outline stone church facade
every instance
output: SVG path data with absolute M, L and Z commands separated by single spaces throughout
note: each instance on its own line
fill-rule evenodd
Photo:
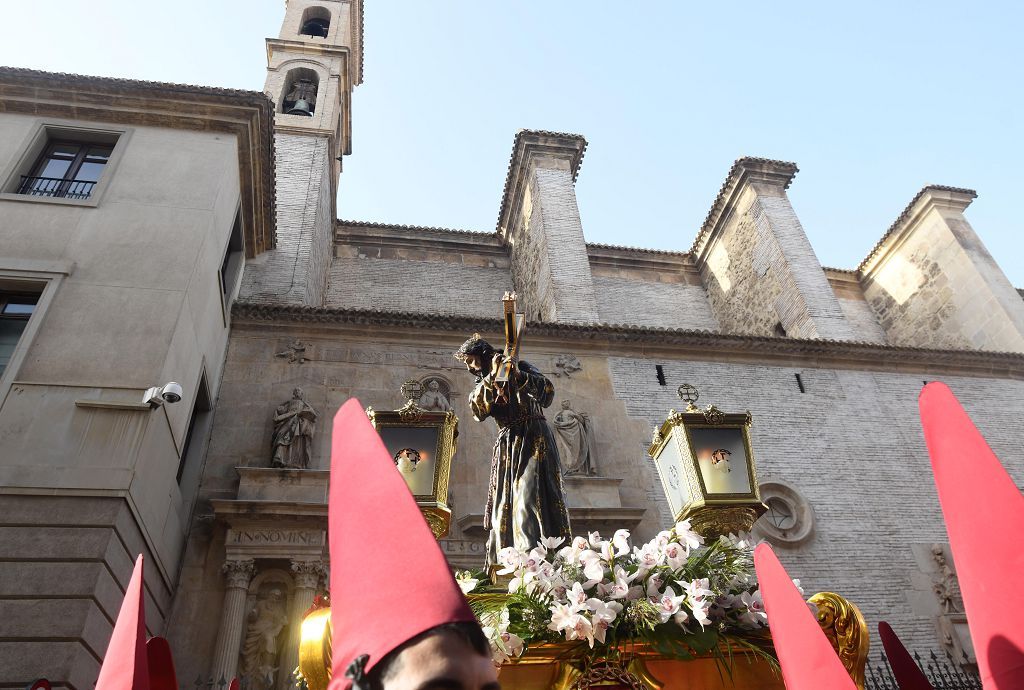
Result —
M 587 144 L 581 135 L 524 130 L 514 135 L 504 190 L 495 190 L 496 228 L 479 232 L 339 220 L 335 199 L 353 134 L 351 100 L 362 79 L 363 17 L 361 0 L 288 0 L 280 36 L 268 40 L 266 95 L 196 91 L 178 107 L 179 127 L 154 115 L 131 124 L 133 134 L 201 147 L 217 136 L 211 98 L 251 114 L 247 125 L 234 124 L 218 165 L 232 173 L 223 198 L 195 199 L 185 175 L 166 180 L 167 197 L 154 201 L 116 169 L 94 209 L 47 207 L 0 193 L 0 213 L 17 207 L 23 242 L 0 249 L 0 288 L 51 270 L 64 283 L 48 294 L 55 304 L 100 261 L 79 248 L 42 255 L 37 237 L 67 214 L 122 212 L 131 204 L 210 208 L 211 240 L 185 256 L 221 284 L 176 287 L 190 305 L 221 299 L 223 314 L 192 307 L 196 346 L 164 348 L 161 362 L 124 360 L 149 340 L 97 339 L 76 371 L 60 370 L 68 351 L 58 349 L 75 308 L 36 310 L 0 381 L 1 557 L 16 568 L 0 580 L 0 687 L 46 675 L 71 688 L 92 683 L 130 567 L 129 554 L 144 551 L 153 564 L 151 632 L 169 637 L 181 679 L 247 676 L 251 687 L 286 689 L 296 661 L 296 621 L 322 587 L 328 568 L 325 533 L 331 416 L 351 396 L 378 410 L 399 408 L 403 381 L 433 382 L 461 420 L 451 479 L 452 530 L 441 544 L 454 568 L 479 568 L 483 562 L 483 508 L 494 427 L 473 422 L 465 400 L 474 380 L 451 354 L 474 331 L 501 344 L 501 295 L 515 288 L 530 321 L 522 355 L 554 381 L 556 395 L 549 419 L 567 402 L 591 421 L 594 472 L 567 475 L 564 482 L 574 532 L 626 528 L 646 541 L 673 519 L 645 448 L 685 383 L 699 388 L 702 402 L 753 414 L 751 438 L 763 492 L 775 516 L 756 525 L 808 591 L 837 591 L 857 603 L 871 624 L 887 619 L 912 648 L 970 659 L 963 616 L 916 411 L 916 396 L 924 381 L 942 379 L 957 393 L 1013 476 L 1024 484 L 1024 457 L 1014 432 L 1024 393 L 1024 303 L 964 216 L 974 191 L 930 185 L 913 198 L 858 267 L 822 268 L 786 194 L 798 170 L 793 163 L 746 157 L 734 162 L 691 246 L 667 252 L 587 243 L 574 189 Z M 74 81 L 71 96 L 56 94 L 55 75 L 0 71 L 0 126 L 29 133 L 64 98 L 63 118 L 91 122 L 102 114 L 82 114 L 91 89 L 134 89 L 141 103 L 149 93 L 143 85 Z M 298 467 L 279 467 L 280 416 L 290 403 L 313 411 Z M 183 400 L 153 412 L 133 400 L 166 378 L 184 384 Z M 135 424 L 146 448 L 101 445 L 125 424 Z M 84 560 L 98 573 L 76 590 L 55 580 L 54 572 L 73 573 Z M 237 246 L 239 272 L 231 271 L 224 247 Z M 58 431 L 29 423 L 43 409 Z M 0 155 L 15 160 L 24 152 L 7 143 Z M 158 258 L 174 246 L 134 249 Z M 69 542 L 62 529 L 95 541 Z M 145 284 L 124 284 L 141 295 Z

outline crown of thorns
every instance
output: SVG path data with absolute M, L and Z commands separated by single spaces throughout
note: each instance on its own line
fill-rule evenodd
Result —
M 466 340 L 458 350 L 454 353 L 453 357 L 460 361 L 465 362 L 469 356 L 478 356 L 482 359 L 488 355 L 493 353 L 494 349 L 487 341 L 483 339 L 479 333 L 474 333 L 470 338 Z

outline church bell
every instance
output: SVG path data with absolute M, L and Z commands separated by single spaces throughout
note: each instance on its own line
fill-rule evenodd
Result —
M 303 99 L 299 99 L 294 104 L 287 112 L 286 114 L 310 116 L 311 118 L 312 114 L 309 103 Z

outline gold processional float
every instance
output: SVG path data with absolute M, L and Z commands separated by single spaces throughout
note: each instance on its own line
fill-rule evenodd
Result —
M 772 660 L 774 649 L 768 629 L 747 638 L 751 645 L 739 648 L 719 641 L 716 649 L 702 651 L 684 660 L 642 640 L 621 640 L 585 657 L 575 652 L 586 644 L 579 641 L 532 643 L 519 658 L 512 658 L 501 665 L 500 678 L 504 690 L 569 690 L 612 689 L 657 690 L 683 687 L 698 690 L 724 688 L 743 690 L 786 688 Z M 699 393 L 690 385 L 679 387 L 679 395 L 688 405 L 682 413 L 673 409 L 654 435 L 649 451 L 676 522 L 689 519 L 693 529 L 709 538 L 749 531 L 766 508 L 761 500 L 749 432 L 752 420 L 749 413 L 728 414 L 711 405 L 701 409 L 695 405 Z M 436 539 L 448 535 L 452 513 L 447 505 L 449 476 L 458 434 L 458 421 L 453 411 L 427 411 L 416 405 L 422 391 L 418 382 L 409 380 L 401 389 L 408 402 L 396 411 L 377 411 L 367 407 L 367 414 L 404 477 Z M 821 591 L 806 600 L 816 608 L 819 624 L 858 688 L 864 688 L 869 642 L 868 626 L 858 608 L 839 594 Z M 320 596 L 301 624 L 299 670 L 309 690 L 327 690 L 331 672 L 331 631 L 329 599 Z M 507 591 L 506 582 L 494 582 L 483 594 Z M 471 603 L 479 593 L 468 594 Z

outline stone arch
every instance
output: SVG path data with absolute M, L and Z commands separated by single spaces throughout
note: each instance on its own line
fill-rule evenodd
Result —
M 327 38 L 331 22 L 331 12 L 324 7 L 320 6 L 310 6 L 304 10 L 301 18 L 299 35 Z
M 287 71 L 282 87 L 279 102 L 279 112 L 288 114 L 305 115 L 311 116 L 316 110 L 320 81 L 320 75 L 316 70 L 309 67 L 295 67 Z
M 440 374 L 431 374 L 419 380 L 424 392 L 421 401 L 430 396 L 431 391 L 428 384 L 435 381 L 438 385 L 438 390 L 445 398 L 448 402 L 449 408 L 454 408 L 454 402 L 453 398 L 454 386 L 450 379 Z M 438 407 L 426 407 L 432 411 L 438 411 Z

